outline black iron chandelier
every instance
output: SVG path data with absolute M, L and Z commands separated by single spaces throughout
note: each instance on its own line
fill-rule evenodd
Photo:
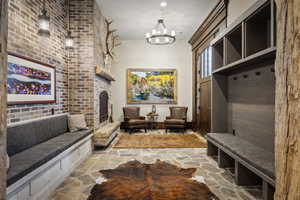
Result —
M 152 31 L 151 33 L 146 33 L 146 40 L 149 44 L 154 45 L 166 45 L 173 44 L 176 40 L 176 34 L 174 30 L 173 29 L 170 33 L 168 30 L 164 22 L 163 18 L 162 18 L 158 20 L 158 23 Z M 167 7 L 167 3 L 166 1 L 162 1 L 160 5 L 162 10 Z
M 176 34 L 174 30 L 172 30 L 169 34 L 163 19 L 159 19 L 158 22 L 158 23 L 154 29 L 153 28 L 152 33 L 147 33 L 146 35 L 146 39 L 149 44 L 156 45 L 166 45 L 174 43 L 176 40 Z

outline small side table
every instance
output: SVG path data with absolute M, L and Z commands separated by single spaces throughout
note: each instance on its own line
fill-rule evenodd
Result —
M 148 123 L 149 127 L 149 129 L 154 129 L 156 128 L 155 124 L 156 126 L 156 122 L 159 116 L 157 113 L 148 113 L 147 116 Z

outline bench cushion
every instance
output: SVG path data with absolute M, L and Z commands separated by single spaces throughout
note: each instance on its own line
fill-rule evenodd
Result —
M 40 119 L 36 119 L 12 124 L 8 126 L 7 131 L 7 151 L 9 156 L 12 156 L 32 147 L 64 133 L 68 132 L 67 113 L 62 115 L 56 115 Z
M 275 179 L 275 162 L 274 153 L 270 152 L 269 151 L 256 146 L 253 144 L 244 140 L 243 139 L 236 136 L 230 134 L 214 133 L 209 133 L 207 136 L 208 141 L 213 141 L 217 143 L 233 153 L 234 154 L 241 158 L 248 163 L 253 166 L 260 171 L 267 175 L 273 179 Z
M 20 153 L 16 154 L 10 158 L 11 166 L 8 172 L 7 177 L 7 185 L 9 186 L 44 164 L 52 159 L 73 145 L 93 133 L 89 130 L 85 130 L 83 131 L 74 132 L 70 133 L 70 132 L 60 135 L 49 140 L 43 143 L 39 144 Z

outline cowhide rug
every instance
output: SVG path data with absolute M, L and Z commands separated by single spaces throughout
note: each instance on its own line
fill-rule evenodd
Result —
M 162 161 L 158 160 L 153 164 L 143 164 L 138 161 L 131 161 L 121 165 L 115 169 L 105 170 L 100 171 L 105 179 L 101 178 L 103 182 L 106 178 L 106 181 L 94 186 L 88 199 L 89 200 L 219 200 L 204 183 L 196 182 L 197 178 L 192 178 L 196 170 L 195 168 L 183 169 Z

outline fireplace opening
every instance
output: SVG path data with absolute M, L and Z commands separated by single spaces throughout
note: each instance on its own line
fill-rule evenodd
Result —
M 99 109 L 100 109 L 99 111 L 100 115 L 99 117 L 100 123 L 105 122 L 107 119 L 108 121 L 108 101 L 109 99 L 107 91 L 103 91 L 103 93 L 102 91 L 99 97 Z

